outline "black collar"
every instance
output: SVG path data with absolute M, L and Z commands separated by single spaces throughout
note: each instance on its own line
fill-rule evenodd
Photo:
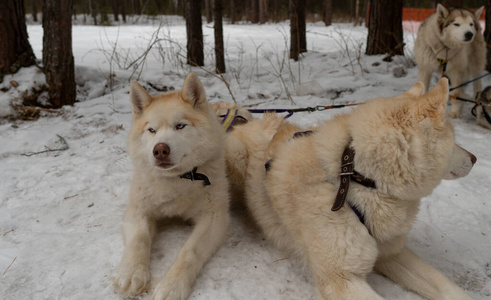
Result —
M 203 174 L 199 173 L 197 173 L 197 167 L 194 167 L 192 171 L 187 172 L 179 176 L 181 177 L 179 178 L 188 179 L 192 181 L 197 180 L 203 180 L 203 184 L 204 186 L 211 185 L 211 184 L 207 176 Z
M 376 189 L 376 184 L 374 180 L 365 177 L 354 170 L 354 162 L 355 150 L 349 146 L 345 148 L 343 153 L 341 162 L 340 185 L 334 203 L 331 209 L 333 211 L 337 211 L 344 205 L 348 191 L 349 187 L 349 182 L 352 180 L 366 187 Z M 364 219 L 360 212 L 354 209 L 353 209 L 360 219 L 360 220 Z M 350 204 L 351 208 L 354 207 Z

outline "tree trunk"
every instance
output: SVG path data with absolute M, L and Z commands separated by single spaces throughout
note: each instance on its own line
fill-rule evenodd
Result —
M 115 21 L 118 22 L 119 22 L 119 0 L 111 0 L 111 6 L 113 10 L 114 18 Z
M 353 22 L 354 16 L 354 0 L 350 0 L 349 8 L 350 14 L 350 22 Z
M 235 0 L 230 0 L 229 12 L 230 22 L 231 24 L 235 24 L 237 19 L 236 7 Z
M 259 0 L 259 23 L 262 24 L 266 23 L 267 19 L 267 0 Z
M 132 8 L 133 10 L 133 14 L 137 15 L 141 15 L 142 13 L 142 5 L 141 0 L 132 0 L 132 4 L 133 4 Z
M 43 40 L 43 57 L 44 71 L 49 89 L 50 102 L 53 108 L 58 108 L 64 105 L 73 105 L 76 98 L 76 88 L 74 76 L 74 60 L 72 52 L 71 19 L 71 13 L 73 8 L 73 4 L 72 0 L 43 0 L 43 16 L 42 20 L 44 33 Z
M 88 0 L 88 4 L 89 10 L 90 15 L 92 16 L 94 21 L 94 25 L 98 25 L 97 19 L 96 4 L 95 0 Z
M 330 26 L 332 23 L 332 0 L 325 0 L 324 3 L 324 9 L 323 20 L 326 26 Z
M 355 15 L 354 26 L 358 26 L 360 23 L 359 9 L 360 5 L 360 1 L 358 0 L 356 0 L 355 3 Z
M 224 55 L 223 31 L 222 14 L 222 0 L 214 0 L 214 9 L 213 13 L 214 17 L 214 26 L 215 46 L 216 68 L 216 72 L 220 74 L 221 73 L 225 73 L 226 71 Z
M 126 23 L 126 8 L 125 1 L 122 1 L 121 6 L 121 12 L 122 18 L 124 23 Z
M 251 12 L 250 19 L 251 23 L 255 23 L 254 24 L 259 22 L 259 0 L 250 0 L 251 4 Z
M 389 56 L 398 55 L 404 55 L 403 31 L 402 30 L 402 16 L 403 0 L 372 0 L 370 3 L 367 44 L 366 53 L 368 55 L 389 54 Z
M 38 5 L 37 1 L 39 0 L 31 0 L 31 7 L 32 11 L 33 19 L 34 22 L 38 22 L 37 14 L 38 10 L 38 6 L 37 3 Z
M 484 37 L 487 45 L 491 45 L 491 0 L 487 0 L 485 10 L 486 8 L 485 21 L 485 28 Z M 491 71 L 491 52 L 489 48 L 488 47 L 487 56 L 487 63 L 486 70 Z
M 306 52 L 306 21 L 305 10 L 306 6 L 304 0 L 290 0 L 289 4 L 290 14 L 290 58 L 296 61 L 298 60 L 300 53 Z
M 205 11 L 206 19 L 207 23 L 211 23 L 213 19 L 213 12 L 212 7 L 213 3 L 211 2 L 214 0 L 204 0 L 205 2 Z
M 33 65 L 35 62 L 35 57 L 28 40 L 25 18 L 24 1 L 22 0 L 1 0 L 0 5 L 0 83 L 3 79 L 4 74 L 16 73 L 21 67 L 25 67 Z
M 203 37 L 202 30 L 201 9 L 201 5 L 200 0 L 185 0 L 185 13 L 186 21 L 187 43 L 187 56 L 188 64 L 200 66 L 204 65 Z
M 441 3 L 446 7 L 463 8 L 464 1 L 462 0 L 445 0 Z

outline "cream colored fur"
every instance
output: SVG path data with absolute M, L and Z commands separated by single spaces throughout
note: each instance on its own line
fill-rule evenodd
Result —
M 163 279 L 159 282 L 153 291 L 151 299 L 187 299 L 197 276 L 205 263 L 219 248 L 226 236 L 229 223 L 229 198 L 224 156 L 225 134 L 207 102 L 203 86 L 195 74 L 191 73 L 186 80 L 182 90 L 151 96 L 136 82 L 131 85 L 130 96 L 133 107 L 133 123 L 129 138 L 129 154 L 133 162 L 134 172 L 123 228 L 123 235 L 125 246 L 122 259 L 114 279 L 114 287 L 121 295 L 134 297 L 148 289 L 151 279 L 149 268 L 152 239 L 155 231 L 156 221 L 162 218 L 179 216 L 194 222 L 195 226 L 191 234 Z M 192 181 L 178 176 L 191 170 L 198 166 L 197 173 L 206 174 L 212 185 L 204 186 L 202 181 Z M 164 163 L 153 157 L 154 146 L 162 142 L 169 146 L 170 153 Z
M 428 299 L 471 299 L 454 283 L 419 258 L 406 247 L 407 235 L 415 219 L 421 198 L 429 195 L 443 178 L 456 178 L 468 175 L 475 161 L 474 156 L 455 144 L 453 128 L 445 116 L 445 108 L 448 95 L 448 82 L 443 78 L 433 90 L 422 96 L 424 86 L 418 82 L 407 92 L 397 97 L 370 101 L 362 105 L 349 114 L 340 115 L 319 126 L 313 135 L 296 138 L 289 138 L 298 129 L 274 115 L 265 115 L 262 120 L 257 119 L 236 128 L 231 134 L 242 142 L 247 152 L 247 167 L 244 184 L 247 207 L 267 238 L 280 248 L 297 255 L 306 263 L 312 275 L 321 298 L 335 300 L 383 299 L 366 282 L 366 275 L 375 270 Z M 342 152 L 348 145 L 355 149 L 355 170 L 376 181 L 377 188 L 373 189 L 351 182 L 347 200 L 365 215 L 366 225 L 362 224 L 347 202 L 338 212 L 330 211 L 338 188 Z M 263 164 L 272 157 L 270 169 L 267 173 Z
M 442 73 L 442 66 L 438 59 L 448 59 L 448 62 L 445 74 L 449 79 L 453 87 L 457 86 L 482 75 L 486 64 L 486 45 L 478 19 L 481 14 L 484 6 L 473 12 L 463 9 L 454 9 L 450 10 L 439 4 L 437 6 L 437 12 L 424 21 L 420 27 L 414 47 L 414 53 L 419 72 L 419 81 L 423 82 L 425 89 L 428 89 L 432 74 L 436 72 Z M 461 114 L 462 101 L 452 99 L 452 108 L 448 115 L 454 118 L 459 118 Z M 473 83 L 474 94 L 482 90 L 481 80 L 478 80 Z M 463 96 L 464 87 L 452 91 L 451 95 L 456 96 Z M 469 32 L 473 34 L 473 38 L 467 42 L 464 35 Z

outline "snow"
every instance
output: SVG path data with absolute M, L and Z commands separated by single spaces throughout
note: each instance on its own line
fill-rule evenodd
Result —
M 129 80 L 138 80 L 152 92 L 157 92 L 151 87 L 179 89 L 189 71 L 197 72 L 204 85 L 210 101 L 233 101 L 225 84 L 207 71 L 213 70 L 213 27 L 204 25 L 206 70 L 185 65 L 185 23 L 180 17 L 164 17 L 158 34 L 154 35 L 160 23 L 101 27 L 77 25 L 73 26 L 73 45 L 79 101 L 74 107 L 64 107 L 60 115 L 46 115 L 35 121 L 0 122 L 0 299 L 121 299 L 113 291 L 111 280 L 123 251 L 120 227 L 126 204 L 132 167 L 126 152 L 126 141 L 131 122 L 131 108 L 128 95 Z M 320 24 L 307 24 L 308 51 L 298 63 L 288 59 L 288 23 L 258 25 L 224 25 L 227 71 L 224 76 L 239 104 L 260 108 L 301 107 L 362 102 L 375 97 L 397 95 L 408 89 L 417 79 L 417 70 L 411 59 L 415 33 L 405 32 L 407 58 L 395 57 L 393 62 L 382 62 L 383 56 L 364 56 L 367 28 L 343 24 L 326 27 Z M 444 181 L 431 195 L 423 200 L 418 218 L 410 235 L 409 245 L 411 249 L 462 287 L 475 299 L 489 299 L 491 292 L 491 206 L 489 202 L 491 165 L 491 132 L 476 125 L 470 112 L 471 106 L 466 104 L 464 117 L 454 122 L 458 142 L 478 157 L 478 163 L 467 177 L 454 181 Z M 229 238 L 204 268 L 189 299 L 318 299 L 310 274 L 301 264 L 270 245 L 240 207 L 233 209 Z M 152 250 L 151 272 L 156 279 L 162 278 L 192 229 L 189 224 L 163 224 Z M 12 114 L 8 102 L 17 100 L 24 91 L 45 80 L 33 67 L 6 78 L 0 87 L 0 115 Z M 380 275 L 372 273 L 367 280 L 375 290 L 388 299 L 422 299 Z M 303 126 L 312 125 L 350 108 L 311 113 L 295 113 L 290 120 Z M 30 41 L 37 57 L 42 57 L 42 26 L 28 25 Z M 66 140 L 70 149 L 28 156 L 22 154 L 63 147 L 59 136 Z M 145 60 L 137 60 L 156 39 L 160 39 L 148 53 Z M 394 77 L 397 69 L 406 70 L 407 76 L 400 78 Z M 16 89 L 9 85 L 15 79 L 20 85 Z M 482 86 L 491 84 L 487 77 Z

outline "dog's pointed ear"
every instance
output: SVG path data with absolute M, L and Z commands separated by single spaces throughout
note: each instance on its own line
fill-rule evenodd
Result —
M 439 18 L 446 19 L 448 17 L 449 13 L 448 9 L 446 8 L 442 5 L 438 3 L 437 6 L 437 14 Z
M 421 96 L 423 93 L 425 89 L 424 84 L 421 82 L 419 81 L 415 83 L 409 90 L 405 92 L 405 94 L 413 96 Z
M 137 82 L 135 81 L 131 83 L 130 88 L 130 98 L 132 106 L 133 112 L 136 116 L 137 115 L 141 114 L 146 107 L 150 104 L 152 98 L 151 95 Z
M 204 88 L 201 82 L 196 74 L 192 72 L 187 77 L 183 86 L 181 93 L 181 97 L 184 101 L 189 103 L 194 107 L 200 107 L 207 102 Z
M 425 117 L 429 117 L 438 123 L 442 122 L 445 118 L 446 106 L 449 95 L 449 86 L 447 78 L 442 78 L 434 88 L 420 98 L 420 111 Z
M 475 19 L 478 20 L 482 13 L 484 8 L 484 6 L 481 6 L 480 8 L 474 11 Z

